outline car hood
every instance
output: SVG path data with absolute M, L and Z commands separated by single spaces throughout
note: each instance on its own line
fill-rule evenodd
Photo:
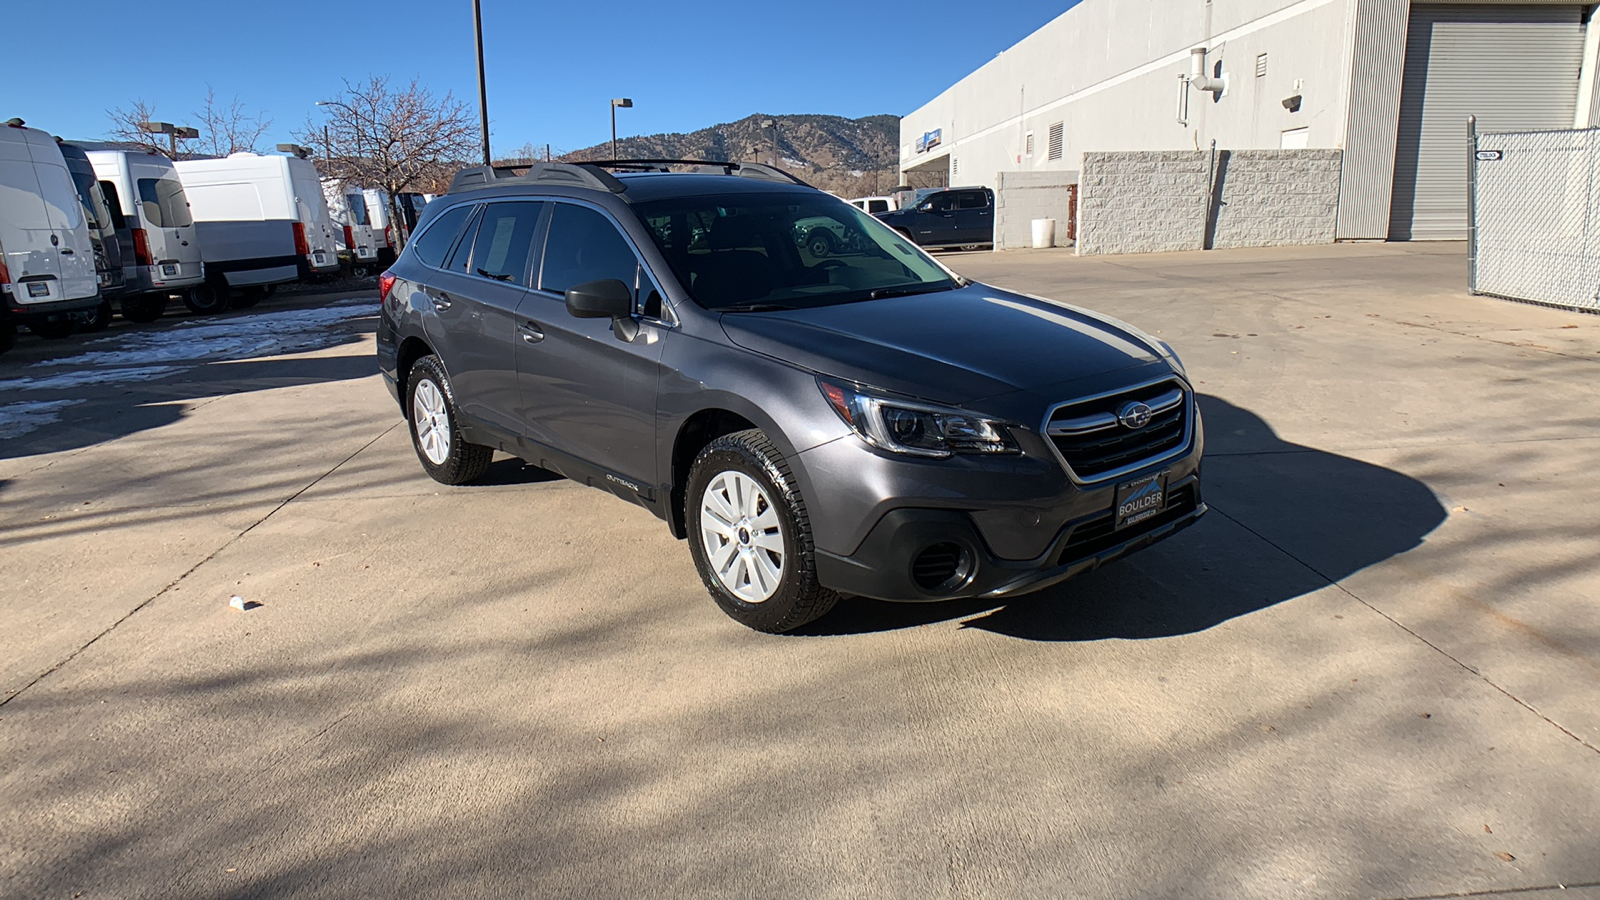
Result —
M 1128 325 L 1076 308 L 975 283 L 954 290 L 807 309 L 723 314 L 722 327 L 734 344 L 827 375 L 935 402 L 959 404 L 1021 390 L 1028 391 L 1161 361 L 1158 351 Z

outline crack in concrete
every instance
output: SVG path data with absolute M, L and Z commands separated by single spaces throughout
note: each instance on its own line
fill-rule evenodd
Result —
M 1556 883 L 1547 885 L 1513 888 L 1489 889 L 1438 894 L 1416 895 L 1382 898 L 1382 900 L 1454 900 L 1456 898 L 1491 897 L 1519 894 L 1600 887 L 1600 880 L 1580 883 Z
M 1396 618 L 1355 593 L 1336 580 L 1258 531 L 1220 509 L 1214 502 L 1208 501 L 1211 510 L 1247 531 L 1360 604 L 1389 621 L 1393 625 L 1441 655 L 1589 750 L 1600 755 L 1600 749 L 1543 713 L 1535 707 L 1409 627 Z M 1440 897 L 1473 896 L 1470 894 L 1447 894 Z M 1423 898 L 1398 898 L 1398 900 L 1423 900 Z
M 231 537 L 160 590 L 141 602 L 106 628 L 29 682 L 0 700 L 0 708 L 7 704 L 58 671 L 100 640 L 110 634 L 133 616 L 169 592 L 196 571 L 310 489 L 337 471 L 402 424 L 398 422 L 391 425 L 338 463 L 297 490 L 258 519 Z

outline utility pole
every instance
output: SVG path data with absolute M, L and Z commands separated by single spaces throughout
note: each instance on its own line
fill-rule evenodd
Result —
M 613 98 L 611 102 L 611 128 L 612 162 L 618 161 L 616 126 L 616 108 L 633 108 L 633 101 L 629 98 Z
M 473 16 L 476 44 L 477 68 L 480 109 L 480 123 L 482 142 L 483 165 L 487 166 L 491 165 L 489 126 L 487 107 L 485 70 L 481 16 L 481 0 L 473 0 Z
M 761 121 L 761 125 L 763 129 L 771 129 L 769 135 L 769 144 L 772 160 L 772 164 L 775 168 L 778 166 L 777 143 L 777 123 L 775 119 L 771 118 L 766 118 Z

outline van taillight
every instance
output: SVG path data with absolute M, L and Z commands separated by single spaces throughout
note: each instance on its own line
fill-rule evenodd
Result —
M 296 221 L 293 225 L 293 231 L 296 253 L 303 256 L 309 256 L 310 250 L 304 224 Z
M 393 226 L 386 226 L 385 231 L 385 244 L 393 248 L 394 243 L 393 240 Z
M 0 259 L 0 288 L 4 288 L 9 286 L 11 280 L 9 272 L 3 260 L 4 259 Z
M 147 230 L 140 228 L 131 230 L 134 246 L 134 253 L 136 264 L 142 266 L 153 266 L 154 262 L 150 250 Z
M 343 227 L 344 237 L 347 249 L 352 251 L 356 249 L 355 244 L 352 227 L 347 225 Z
M 396 276 L 389 272 L 384 272 L 379 276 L 380 299 L 380 303 L 385 302 L 394 285 L 396 280 Z

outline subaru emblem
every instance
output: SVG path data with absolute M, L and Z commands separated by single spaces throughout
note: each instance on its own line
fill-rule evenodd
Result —
M 1124 405 L 1117 414 L 1118 421 L 1124 426 L 1130 429 L 1139 429 L 1148 424 L 1153 414 L 1153 410 L 1146 403 L 1134 401 Z

